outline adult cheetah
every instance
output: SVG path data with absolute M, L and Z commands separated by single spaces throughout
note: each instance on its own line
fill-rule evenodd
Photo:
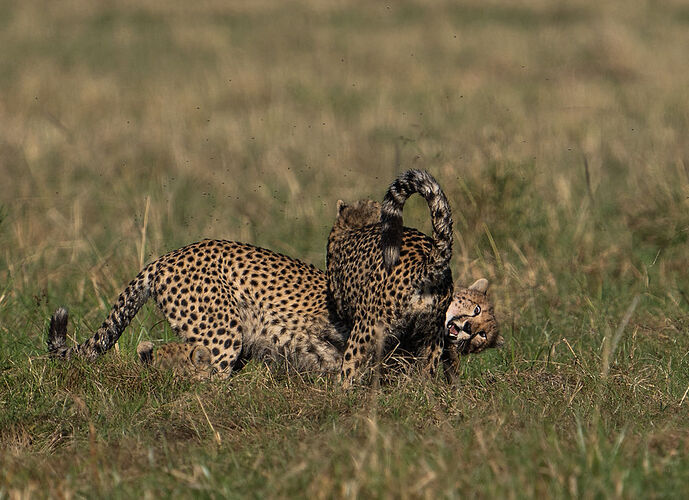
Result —
M 269 250 L 238 242 L 218 240 L 204 240 L 168 253 L 146 266 L 119 296 L 109 315 L 92 337 L 73 347 L 66 347 L 67 311 L 61 307 L 52 316 L 47 342 L 49 352 L 56 357 L 70 358 L 77 355 L 91 361 L 111 348 L 149 297 L 153 297 L 174 331 L 188 344 L 204 346 L 210 353 L 210 365 L 222 377 L 228 377 L 240 359 L 284 360 L 297 371 L 339 372 L 343 347 L 347 334 L 345 327 L 337 318 L 327 292 L 327 283 L 324 273 L 316 267 Z
M 381 205 L 368 199 L 349 205 L 338 201 L 338 214 L 328 239 L 327 254 L 328 286 L 334 300 L 338 316 L 344 320 L 351 329 L 344 354 L 341 377 L 345 386 L 351 385 L 361 374 L 362 370 L 379 345 L 385 353 L 394 347 L 424 360 L 426 371 L 434 373 L 441 358 L 444 344 L 445 316 L 453 297 L 453 283 L 450 265 L 452 250 L 452 220 L 450 206 L 437 181 L 425 171 L 411 170 L 399 176 L 390 186 Z M 416 230 L 402 226 L 402 213 L 405 202 L 414 193 L 422 194 L 429 206 L 433 231 L 432 238 Z M 385 332 L 385 339 L 377 339 L 380 330 Z M 384 328 L 375 328 L 379 321 Z

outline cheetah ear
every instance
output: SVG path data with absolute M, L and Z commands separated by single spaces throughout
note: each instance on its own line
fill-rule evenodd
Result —
M 489 283 L 487 279 L 483 278 L 481 278 L 477 280 L 469 287 L 470 290 L 474 290 L 484 294 L 486 294 L 489 287 Z
M 190 357 L 193 365 L 197 368 L 202 368 L 211 364 L 211 354 L 209 350 L 204 346 L 199 345 L 193 349 Z
M 342 211 L 346 208 L 347 208 L 347 204 L 342 200 L 340 198 L 337 202 L 337 215 L 340 216 Z
M 153 354 L 154 344 L 149 341 L 144 341 L 139 343 L 136 350 L 139 357 L 140 362 L 143 364 L 150 364 L 153 360 Z

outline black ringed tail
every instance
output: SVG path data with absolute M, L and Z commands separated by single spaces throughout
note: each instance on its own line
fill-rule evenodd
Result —
M 381 241 L 386 269 L 390 270 L 399 262 L 403 231 L 403 219 L 402 215 L 405 202 L 414 193 L 420 194 L 426 201 L 429 207 L 433 232 L 434 248 L 429 260 L 429 275 L 434 276 L 440 276 L 449 267 L 452 254 L 452 219 L 451 208 L 445 195 L 435 178 L 425 171 L 419 170 L 409 170 L 400 175 L 390 186 L 384 198 L 381 209 Z

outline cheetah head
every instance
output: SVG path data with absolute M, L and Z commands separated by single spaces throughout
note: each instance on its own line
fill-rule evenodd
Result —
M 362 228 L 368 225 L 380 222 L 381 210 L 381 204 L 375 201 L 366 199 L 363 199 L 353 203 L 348 204 L 341 200 L 337 201 L 337 217 L 335 225 L 344 229 L 353 230 Z
M 154 350 L 154 344 L 148 340 L 138 343 L 137 350 L 141 364 L 152 365 L 159 368 L 168 369 L 181 376 L 188 376 L 193 379 L 200 380 L 208 379 L 216 373 L 216 368 L 212 366 L 212 359 L 211 352 L 207 347 L 198 344 L 170 342 L 161 346 Z
M 446 313 L 445 326 L 445 333 L 446 343 L 456 346 L 460 354 L 479 353 L 488 348 L 501 347 L 504 343 L 504 338 L 500 335 L 492 304 L 488 299 L 487 292 L 489 284 L 487 280 L 483 278 L 477 281 L 467 288 L 457 286 L 454 292 L 452 302 Z

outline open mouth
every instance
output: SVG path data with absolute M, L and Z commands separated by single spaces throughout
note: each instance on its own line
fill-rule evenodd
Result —
M 461 351 L 467 348 L 472 337 L 470 322 L 465 318 L 463 322 L 461 317 L 454 317 L 446 323 L 446 338 L 449 343 L 459 345 Z

